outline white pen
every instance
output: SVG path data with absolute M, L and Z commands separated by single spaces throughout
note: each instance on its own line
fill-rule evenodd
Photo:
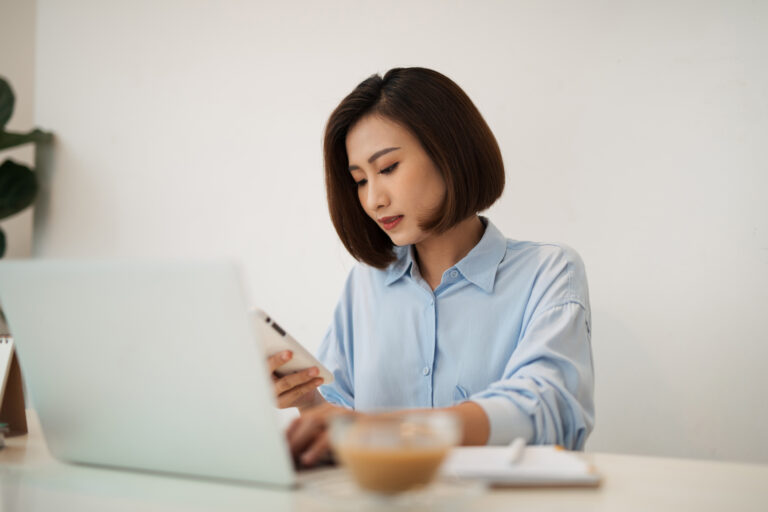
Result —
M 506 459 L 511 464 L 516 464 L 519 460 L 523 452 L 526 445 L 525 439 L 521 437 L 516 438 L 508 445 Z

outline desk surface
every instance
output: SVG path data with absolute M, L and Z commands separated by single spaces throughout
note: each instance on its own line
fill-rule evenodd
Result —
M 79 510 L 173 511 L 178 510 L 244 510 L 295 511 L 331 510 L 328 505 L 307 491 L 288 491 L 115 470 L 109 470 L 59 463 L 48 454 L 36 416 L 32 412 L 29 416 L 30 435 L 8 439 L 6 448 L 0 452 L 0 510 L 4 512 L 19 511 Z M 768 465 L 761 465 L 595 453 L 585 455 L 603 476 L 603 483 L 598 489 L 493 489 L 453 508 L 459 510 L 508 511 L 513 506 L 521 510 L 616 511 L 646 510 L 663 511 L 767 510 L 768 502 Z

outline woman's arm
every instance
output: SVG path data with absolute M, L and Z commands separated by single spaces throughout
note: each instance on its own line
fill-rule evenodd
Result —
M 300 464 L 306 466 L 312 466 L 328 458 L 331 451 L 328 429 L 331 416 L 339 414 L 345 414 L 364 415 L 345 408 L 326 403 L 320 406 L 309 410 L 293 421 L 286 434 L 293 457 Z M 461 445 L 485 445 L 490 435 L 490 425 L 488 417 L 481 406 L 473 402 L 465 402 L 452 407 L 440 409 L 410 409 L 383 414 L 387 416 L 411 414 L 415 411 L 422 413 L 451 412 L 459 417 L 463 430 Z
M 455 406 L 443 409 L 441 410 L 455 413 L 460 418 L 463 429 L 461 445 L 485 445 L 489 439 L 490 433 L 490 424 L 488 416 L 482 407 L 476 403 L 468 401 Z
M 593 374 L 587 311 L 580 303 L 572 302 L 550 307 L 539 313 L 528 325 L 525 333 L 509 361 L 503 375 L 486 389 L 471 395 L 469 399 L 485 410 L 490 422 L 489 444 L 505 444 L 517 437 L 524 437 L 529 444 L 558 444 L 570 449 L 582 449 L 594 423 Z

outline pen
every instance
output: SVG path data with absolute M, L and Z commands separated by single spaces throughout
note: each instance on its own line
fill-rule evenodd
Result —
M 507 446 L 507 461 L 511 464 L 516 464 L 519 460 L 521 456 L 526 445 L 525 439 L 521 437 L 517 437 Z

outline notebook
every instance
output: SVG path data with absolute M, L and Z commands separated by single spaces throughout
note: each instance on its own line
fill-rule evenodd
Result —
M 297 482 L 287 444 L 278 422 L 271 383 L 258 336 L 254 333 L 237 266 L 226 262 L 98 262 L 33 260 L 0 262 L 0 297 L 15 344 L 21 367 L 49 449 L 55 457 L 68 462 L 258 483 L 290 486 Z M 8 355 L 3 346 L 0 356 Z
M 495 486 L 597 486 L 600 482 L 600 477 L 592 466 L 577 453 L 565 450 L 557 446 L 529 446 L 525 448 L 517 462 L 509 462 L 507 447 L 482 447 L 460 447 L 453 449 L 442 469 L 444 475 L 459 478 L 481 480 Z

